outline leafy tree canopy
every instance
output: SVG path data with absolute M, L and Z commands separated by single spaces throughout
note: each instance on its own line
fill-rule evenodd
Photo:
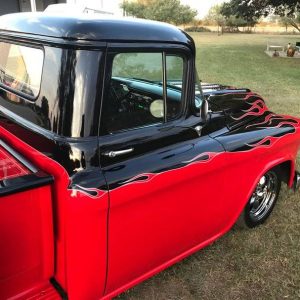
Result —
M 120 6 L 125 10 L 126 14 L 131 16 L 159 21 L 165 22 L 177 25 L 191 23 L 194 19 L 198 12 L 187 5 L 182 5 L 179 0 L 139 0 L 137 1 L 126 1 Z
M 221 9 L 222 11 L 222 6 L 217 4 L 217 5 L 212 6 L 209 10 L 208 13 L 205 18 L 205 22 L 209 24 L 212 23 L 213 23 L 219 26 L 223 26 L 225 23 L 225 16 L 222 14 Z
M 239 17 L 227 6 L 227 3 L 225 3 L 221 5 L 215 5 L 211 7 L 207 15 L 204 20 L 206 24 L 210 24 L 212 23 L 217 25 L 222 28 L 222 32 L 223 32 L 225 27 L 226 32 L 227 30 L 231 31 L 238 30 L 238 27 L 244 27 L 248 26 L 249 28 L 254 26 L 257 22 L 257 18 L 250 14 L 247 18 L 243 17 Z
M 229 2 L 224 4 L 222 7 L 221 13 L 225 16 L 235 15 L 234 16 L 243 18 L 248 21 L 258 19 L 259 17 L 273 15 L 278 15 L 282 17 L 286 17 L 285 21 L 287 21 L 298 30 L 300 31 L 299 22 L 300 0 L 241 0 L 232 0 Z
M 240 18 L 246 21 L 247 26 L 253 26 L 257 23 L 260 16 L 256 12 L 256 8 L 250 5 L 248 6 L 249 5 L 245 2 L 252 2 L 249 0 L 242 1 L 234 0 L 229 1 L 231 2 L 227 2 L 222 5 L 221 10 L 222 15 L 223 15 L 228 19 L 235 15 L 236 18 Z M 261 0 L 264 1 L 266 0 Z
M 248 15 L 252 15 L 257 17 L 266 16 L 271 15 L 269 14 L 274 14 L 282 16 L 293 16 L 296 12 L 300 11 L 300 0 L 241 0 L 243 1 L 237 0 L 232 0 L 229 2 L 224 4 L 224 7 L 222 11 L 224 13 L 232 12 L 233 14 L 245 17 Z

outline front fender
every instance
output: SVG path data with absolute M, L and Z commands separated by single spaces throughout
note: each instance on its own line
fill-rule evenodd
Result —
M 222 170 L 224 177 L 230 186 L 227 188 L 225 199 L 226 205 L 225 209 L 231 225 L 236 221 L 251 195 L 259 179 L 267 172 L 272 169 L 281 165 L 288 174 L 286 181 L 289 187 L 292 187 L 295 171 L 295 162 L 300 143 L 300 130 L 299 128 L 300 120 L 292 117 L 277 115 L 271 112 L 265 112 L 262 116 L 236 129 L 215 137 L 214 138 L 223 145 L 225 150 L 224 159 L 226 162 L 226 168 Z

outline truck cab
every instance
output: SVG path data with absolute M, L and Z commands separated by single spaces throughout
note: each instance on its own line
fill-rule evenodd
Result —
M 270 111 L 261 97 L 247 89 L 219 86 L 209 89 L 203 89 L 197 75 L 195 64 L 195 45 L 191 37 L 174 26 L 152 21 L 108 18 L 93 16 L 68 17 L 43 13 L 9 14 L 0 18 L 0 163 L 0 299 L 27 299 L 37 297 L 77 300 L 90 299 L 109 299 L 209 244 L 228 231 L 240 216 L 263 176 L 272 170 L 279 182 L 284 181 L 291 187 L 299 183 L 295 171 L 295 160 L 299 145 L 299 119 L 277 115 Z M 269 216 L 276 198 L 272 200 L 256 200 L 250 205 L 262 208 L 261 219 L 252 219 L 256 226 Z M 227 183 L 234 179 L 234 188 Z

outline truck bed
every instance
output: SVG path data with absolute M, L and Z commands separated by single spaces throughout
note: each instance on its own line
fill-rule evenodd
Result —
M 54 271 L 53 221 L 51 191 L 52 176 L 48 175 L 37 168 L 3 140 L 0 138 L 0 300 L 9 299 L 60 299 L 58 294 L 49 281 Z

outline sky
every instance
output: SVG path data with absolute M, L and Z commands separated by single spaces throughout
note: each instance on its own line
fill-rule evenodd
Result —
M 211 6 L 216 5 L 214 4 L 219 4 L 224 2 L 224 0 L 181 0 L 181 3 L 184 4 L 191 6 L 192 8 L 197 9 L 198 13 L 198 18 L 203 18 L 208 12 Z
M 91 8 L 96 8 L 101 9 L 101 8 L 115 13 L 116 15 L 120 15 L 121 13 L 119 7 L 120 3 L 122 3 L 122 0 L 67 0 L 68 3 L 72 3 L 83 4 L 87 5 Z M 197 10 L 198 12 L 198 18 L 203 18 L 207 13 L 210 7 L 216 4 L 219 4 L 225 1 L 223 0 L 180 0 L 182 4 L 188 5 Z

